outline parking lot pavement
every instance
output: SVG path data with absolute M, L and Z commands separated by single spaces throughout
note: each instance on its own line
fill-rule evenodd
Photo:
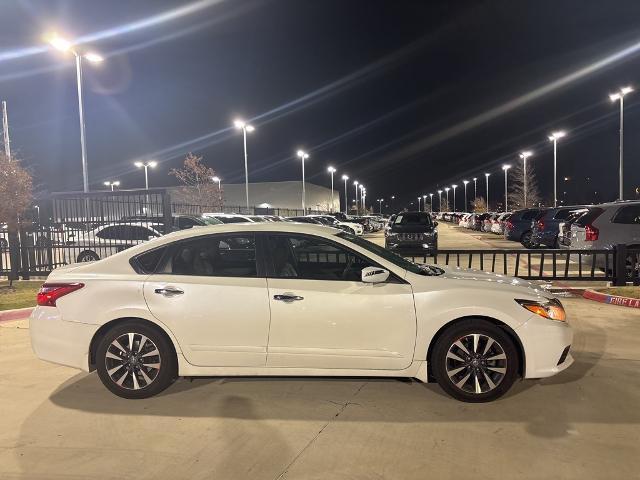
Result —
M 0 479 L 78 478 L 117 479 L 133 475 L 138 479 L 186 478 L 193 479 L 371 479 L 480 478 L 539 479 L 638 478 L 637 459 L 640 454 L 640 355 L 636 340 L 640 335 L 640 315 L 634 309 L 598 304 L 580 299 L 568 299 L 564 301 L 577 334 L 573 348 L 576 363 L 558 376 L 543 380 L 519 382 L 507 396 L 491 404 L 464 404 L 446 397 L 436 385 L 391 379 L 327 378 L 220 378 L 181 380 L 156 398 L 134 401 L 117 398 L 104 389 L 96 376 L 39 361 L 30 350 L 27 321 L 0 323 Z

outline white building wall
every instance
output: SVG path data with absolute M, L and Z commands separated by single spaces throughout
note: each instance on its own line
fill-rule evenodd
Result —
M 302 181 L 287 181 L 280 182 L 249 183 L 249 205 L 257 207 L 270 208 L 302 209 Z M 331 211 L 331 189 L 306 182 L 305 186 L 306 196 L 305 204 L 308 210 Z M 245 184 L 226 184 L 222 183 L 225 207 L 245 206 Z M 340 199 L 338 190 L 334 190 L 333 211 L 340 211 Z

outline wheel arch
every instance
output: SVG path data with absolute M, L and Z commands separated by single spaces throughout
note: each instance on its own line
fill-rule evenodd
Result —
M 177 364 L 178 360 L 178 351 L 174 338 L 160 325 L 147 319 L 136 317 L 121 317 L 102 324 L 94 334 L 90 342 L 88 355 L 89 371 L 95 370 L 96 366 L 96 353 L 99 343 L 109 330 L 116 326 L 129 321 L 139 323 L 155 330 L 167 340 L 173 351 L 173 353 Z
M 478 315 L 467 315 L 451 320 L 440 327 L 440 328 L 431 339 L 429 343 L 426 356 L 427 368 L 427 378 L 429 382 L 435 381 L 432 371 L 432 363 L 430 360 L 433 350 L 439 339 L 444 333 L 448 329 L 454 325 L 466 320 L 485 320 L 502 329 L 514 341 L 519 359 L 519 364 L 518 375 L 523 378 L 526 368 L 526 357 L 523 345 L 520 339 L 514 330 L 507 324 L 490 316 Z

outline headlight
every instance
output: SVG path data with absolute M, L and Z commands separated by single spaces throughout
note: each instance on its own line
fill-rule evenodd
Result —
M 533 313 L 548 319 L 562 322 L 566 321 L 566 313 L 561 303 L 557 299 L 553 299 L 546 302 L 538 302 L 530 300 L 520 299 L 515 299 L 516 302 L 526 309 Z

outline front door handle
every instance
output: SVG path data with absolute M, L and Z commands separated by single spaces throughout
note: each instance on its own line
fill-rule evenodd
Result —
M 184 291 L 176 287 L 167 286 L 167 287 L 162 288 L 158 288 L 154 290 L 154 293 L 163 295 L 164 296 L 169 297 L 184 294 Z
M 295 295 L 295 294 L 287 292 L 287 293 L 276 295 L 273 296 L 274 300 L 283 301 L 289 303 L 291 302 L 304 300 L 304 297 Z

